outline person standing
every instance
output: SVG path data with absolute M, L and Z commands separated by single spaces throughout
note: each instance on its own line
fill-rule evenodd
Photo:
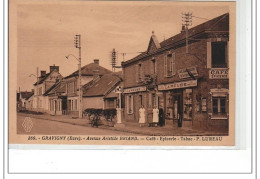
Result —
M 145 121 L 145 110 L 143 104 L 139 110 L 139 118 L 140 128 L 142 125 L 143 123 L 144 125 Z

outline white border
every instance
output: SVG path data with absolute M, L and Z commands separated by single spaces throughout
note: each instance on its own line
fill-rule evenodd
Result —
M 237 2 L 237 27 L 237 31 L 240 35 L 237 36 L 237 42 L 242 45 L 237 47 L 237 72 L 239 80 L 244 83 L 237 83 L 238 104 L 236 108 L 239 115 L 236 125 L 237 134 L 236 141 L 240 150 L 163 150 L 76 150 L 9 150 L 9 166 L 10 172 L 93 172 L 176 172 L 228 172 L 251 172 L 251 121 L 251 99 L 246 97 L 246 95 L 251 96 L 251 64 L 243 59 L 251 59 L 251 40 L 250 36 L 251 32 L 251 21 L 250 17 L 251 13 L 251 1 L 241 0 Z M 5 167 L 6 178 L 21 178 L 21 175 L 12 175 L 7 173 L 7 110 L 5 107 L 5 151 L 4 155 L 5 159 Z M 5 71 L 5 106 L 7 106 L 7 71 Z M 230 175 L 211 175 L 210 178 L 234 178 Z M 254 175 L 236 175 L 235 178 L 252 178 Z M 5 69 L 7 69 L 7 49 L 5 49 Z M 7 17 L 7 2 L 5 1 L 5 21 Z M 204 175 L 197 175 L 194 177 L 203 178 L 207 178 L 210 176 Z M 27 178 L 35 178 L 35 175 L 22 175 Z M 191 177 L 190 175 L 178 175 L 178 178 Z M 17 147 L 25 149 L 28 145 L 20 145 Z M 207 149 L 207 147 L 196 147 L 193 149 Z M 7 36 L 7 26 L 5 26 L 5 39 Z M 64 178 L 71 178 L 71 175 L 61 176 Z M 240 106 L 247 104 L 246 110 Z M 51 175 L 47 177 L 53 176 L 57 179 L 58 175 Z M 87 176 L 76 175 L 78 178 Z M 69 146 L 70 149 L 79 146 Z M 63 147 L 67 148 L 62 145 L 57 148 Z M 41 144 L 40 148 L 45 147 Z M 5 48 L 8 44 L 5 42 Z

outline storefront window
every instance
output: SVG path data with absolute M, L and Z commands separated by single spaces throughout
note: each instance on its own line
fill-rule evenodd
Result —
M 192 119 L 192 89 L 187 89 L 183 91 L 183 99 L 184 97 L 183 102 L 184 106 L 182 107 L 184 107 L 183 111 L 184 119 Z

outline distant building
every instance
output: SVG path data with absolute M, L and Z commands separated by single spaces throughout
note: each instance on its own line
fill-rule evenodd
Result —
M 41 71 L 40 76 L 37 82 L 34 83 L 34 87 L 33 106 L 33 110 L 37 110 L 43 112 L 48 112 L 49 110 L 49 103 L 48 96 L 44 95 L 46 91 L 47 91 L 54 85 L 63 78 L 61 74 L 59 72 L 59 66 L 58 66 L 52 65 L 54 66 L 50 66 L 50 72 L 48 73 L 45 72 L 47 71 Z
M 18 93 L 17 94 L 17 109 L 18 111 L 23 110 L 25 110 L 30 107 L 30 106 L 27 101 L 29 98 L 33 96 L 34 92 L 33 89 L 32 91 L 28 92 L 30 91 L 22 91 Z
M 58 115 L 64 114 L 74 115 L 78 115 L 79 107 L 79 77 L 78 70 L 64 78 L 52 88 L 43 95 L 45 95 L 49 97 L 49 110 L 51 114 Z M 81 80 L 82 86 L 90 82 L 91 81 L 99 78 L 106 74 L 112 73 L 111 71 L 99 65 L 99 60 L 94 58 L 94 62 L 86 65 L 81 68 Z
M 115 93 L 115 88 L 120 85 L 121 85 L 122 82 L 121 73 L 116 72 L 118 73 L 112 73 L 106 74 L 100 78 L 96 80 L 90 82 L 83 87 L 84 92 L 83 93 L 83 110 L 90 108 L 103 109 L 116 109 L 118 94 Z
M 188 53 L 186 53 L 186 35 L 185 31 L 159 43 L 155 35 L 151 36 L 147 51 L 127 61 L 122 62 L 124 86 L 124 97 L 125 101 L 124 120 L 127 121 L 138 122 L 139 116 L 139 109 L 144 106 L 146 114 L 146 123 L 151 123 L 153 115 L 153 108 L 159 108 L 163 113 L 164 125 L 173 125 L 173 127 L 189 127 L 215 129 L 217 128 L 228 129 L 229 113 L 229 18 L 229 14 L 227 13 L 199 25 L 188 30 Z

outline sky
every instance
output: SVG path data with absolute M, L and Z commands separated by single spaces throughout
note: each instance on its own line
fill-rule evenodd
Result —
M 130 1 L 119 2 L 99 1 L 76 1 L 72 2 L 68 1 L 49 1 L 45 2 L 39 2 L 20 4 L 17 9 L 17 76 L 17 88 L 21 88 L 22 91 L 31 90 L 36 79 L 29 74 L 36 74 L 36 68 L 39 67 L 39 71 L 44 70 L 49 72 L 49 66 L 54 64 L 60 67 L 60 73 L 65 77 L 78 69 L 78 61 L 72 57 L 66 60 L 65 55 L 72 54 L 78 57 L 78 50 L 74 46 L 74 36 L 81 33 L 82 49 L 82 66 L 93 62 L 93 59 L 100 59 L 100 65 L 111 70 L 110 62 L 112 49 L 115 48 L 118 53 L 127 53 L 124 60 L 128 60 L 136 56 L 140 52 L 147 50 L 148 44 L 153 31 L 160 42 L 179 33 L 181 29 L 182 17 L 182 12 L 192 12 L 194 16 L 202 18 L 197 18 L 193 17 L 192 27 L 205 22 L 205 19 L 212 19 L 225 13 L 229 12 L 229 8 L 224 3 L 217 6 L 213 3 L 205 5 L 197 3 L 171 2 L 169 1 L 158 2 Z M 118 66 L 123 59 L 122 55 L 118 54 Z

